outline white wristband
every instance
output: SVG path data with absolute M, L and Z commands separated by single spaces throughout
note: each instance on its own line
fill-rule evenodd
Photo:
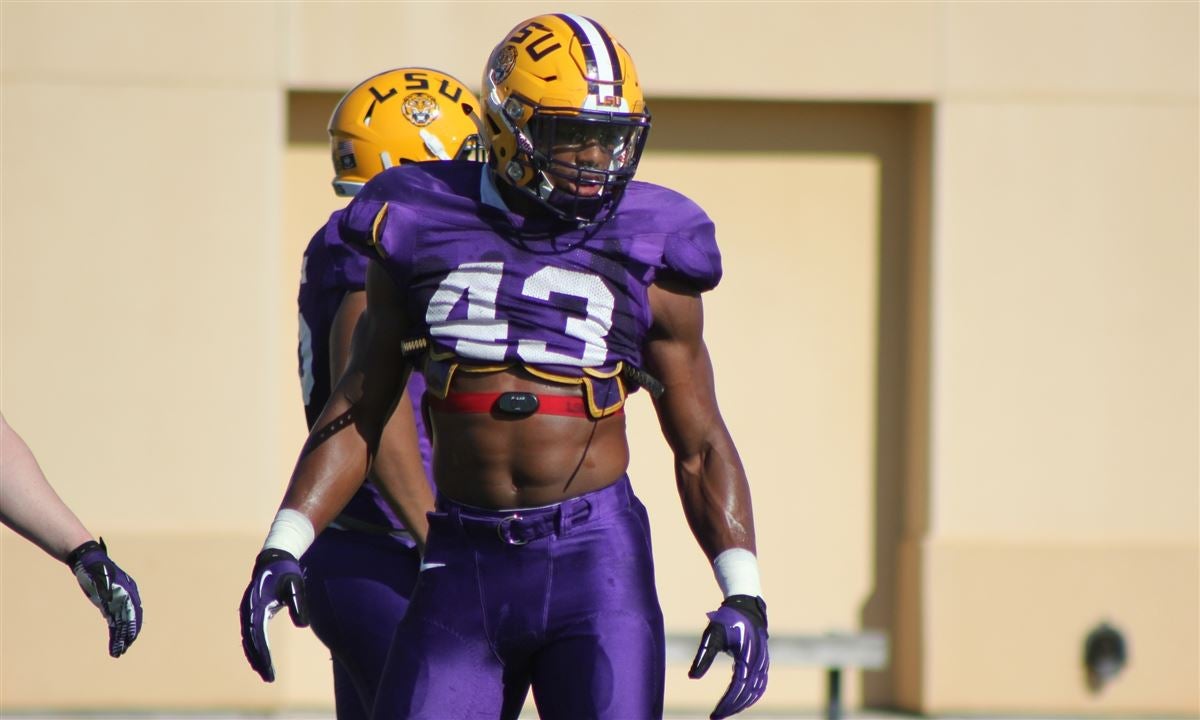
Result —
M 760 576 L 756 556 L 751 551 L 741 548 L 731 548 L 720 553 L 713 561 L 714 575 L 726 599 L 733 595 L 746 595 L 757 597 L 762 595 Z
M 298 511 L 290 509 L 281 509 L 275 517 L 263 546 L 263 550 L 270 549 L 276 549 L 286 551 L 296 558 L 300 558 L 313 542 L 315 537 L 315 531 L 311 522 L 306 516 Z

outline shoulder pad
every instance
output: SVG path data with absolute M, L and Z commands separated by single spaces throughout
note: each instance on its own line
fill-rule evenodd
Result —
M 346 210 L 341 219 L 339 231 L 346 244 L 361 254 L 382 263 L 386 271 L 399 286 L 406 286 L 411 266 L 413 236 L 410 230 L 413 224 L 404 220 L 410 209 L 401 204 L 356 198 Z
M 343 241 L 340 229 L 340 220 L 344 210 L 334 212 L 324 226 L 313 236 L 305 250 L 301 273 L 301 285 L 308 284 L 323 291 L 344 290 L 361 290 L 364 285 L 369 258 Z
M 656 277 L 678 281 L 702 292 L 716 287 L 722 276 L 721 256 L 716 241 L 714 223 L 696 203 L 680 193 L 648 183 L 633 182 L 625 202 L 629 202 L 627 231 L 634 236 L 635 255 L 649 255 L 641 258 L 656 268 Z
M 701 292 L 710 290 L 716 287 L 720 281 L 723 273 L 720 253 L 716 243 L 714 225 L 709 221 L 703 225 L 693 228 L 691 232 L 683 232 L 667 235 L 662 258 L 664 265 L 659 275 L 682 281 Z

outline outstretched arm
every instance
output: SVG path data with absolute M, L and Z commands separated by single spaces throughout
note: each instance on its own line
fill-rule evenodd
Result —
M 97 543 L 75 514 L 59 497 L 46 479 L 31 451 L 24 441 L 0 414 L 0 521 L 70 567 L 86 596 L 99 608 L 109 627 L 109 654 L 116 658 L 128 649 L 140 632 L 143 614 L 137 584 L 108 555 L 103 540 Z
M 71 550 L 94 538 L 70 508 L 64 503 L 46 479 L 29 447 L 0 414 L 0 521 L 35 544 L 54 558 L 65 562 Z

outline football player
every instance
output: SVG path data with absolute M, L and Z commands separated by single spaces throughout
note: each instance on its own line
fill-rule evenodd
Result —
M 720 651 L 734 656 L 734 675 L 711 715 L 725 718 L 754 704 L 765 690 L 768 670 L 767 621 L 758 572 L 750 491 L 742 463 L 718 408 L 710 359 L 702 334 L 702 294 L 720 281 L 721 265 L 712 221 L 690 199 L 660 186 L 632 181 L 651 123 L 635 68 L 626 50 L 597 22 L 562 12 L 535 17 L 514 27 L 492 51 L 482 81 L 488 161 L 413 165 L 384 171 L 365 186 L 341 217 L 341 236 L 372 257 L 361 340 L 302 451 L 253 581 L 291 570 L 313 532 L 329 523 L 379 451 L 379 436 L 412 367 L 426 376 L 437 495 L 416 591 L 395 636 L 376 700 L 375 718 L 517 717 L 530 687 L 542 718 L 653 718 L 662 716 L 665 665 L 662 612 L 655 592 L 648 519 L 626 473 L 629 456 L 623 408 L 628 394 L 641 387 L 651 391 L 662 430 L 675 458 L 676 480 L 686 516 L 725 597 L 708 619 L 690 675 L 702 676 Z
M 372 476 L 358 488 L 338 515 L 288 571 L 275 576 L 276 583 L 296 583 L 289 605 L 298 624 L 309 620 L 318 638 L 329 648 L 333 660 L 336 713 L 340 720 L 368 718 L 393 632 L 406 609 L 415 581 L 427 526 L 424 513 L 434 507 L 429 475 L 430 446 L 419 410 L 424 388 L 423 376 L 412 374 L 398 411 L 384 430 Z M 483 158 L 477 98 L 452 76 L 429 68 L 405 67 L 372 76 L 347 93 L 334 109 L 328 128 L 335 176 L 332 184 L 337 195 L 352 197 L 371 177 L 390 167 L 417 162 Z M 302 259 L 299 296 L 299 360 L 302 392 L 309 427 L 314 424 L 349 359 L 352 333 L 366 302 L 364 287 L 369 259 L 344 245 L 338 231 L 339 209 L 312 238 Z M 279 608 L 274 593 L 247 593 L 241 606 L 244 650 L 254 668 L 269 682 L 275 677 L 266 634 L 266 620 Z
M 46 479 L 28 445 L 0 413 L 0 522 L 34 543 L 51 556 L 65 563 L 73 572 L 84 593 L 100 611 L 109 628 L 108 653 L 115 658 L 121 656 L 137 638 L 142 625 L 143 611 L 136 582 L 109 557 L 103 538 L 97 542 L 71 509 L 63 502 Z

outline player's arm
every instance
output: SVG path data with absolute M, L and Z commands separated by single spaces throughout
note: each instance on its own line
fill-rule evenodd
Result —
M 385 499 L 412 534 L 419 551 L 423 552 L 428 526 L 426 512 L 433 510 L 434 500 L 421 458 L 417 427 L 413 413 L 404 410 L 411 407 L 406 388 L 397 406 L 402 410 L 393 413 L 383 429 L 376 458 L 372 467 L 372 477 Z M 356 327 L 360 327 L 360 319 L 367 303 L 366 293 L 362 291 L 348 292 L 340 304 L 331 328 L 330 347 L 331 388 L 349 364 Z M 360 337 L 360 344 L 366 340 Z
M 661 380 L 666 390 L 655 403 L 661 427 L 673 454 L 677 486 L 689 526 L 714 568 L 725 599 L 717 610 L 711 613 L 689 673 L 694 679 L 705 674 L 717 653 L 726 652 L 734 657 L 735 667 L 729 687 L 712 713 L 712 718 L 725 718 L 752 706 L 765 691 L 769 664 L 766 611 L 759 580 L 751 496 L 745 470 L 717 405 L 712 364 L 703 336 L 703 309 L 700 294 L 685 287 L 660 283 L 650 287 L 649 296 L 654 322 L 643 354 L 647 370 Z
M 116 658 L 125 652 L 141 631 L 142 607 L 136 583 L 109 557 L 103 540 L 96 541 L 75 514 L 61 499 L 48 482 L 29 447 L 0 414 L 0 521 L 70 567 L 86 596 L 99 608 L 109 627 L 109 654 Z
M 685 288 L 656 284 L 649 291 L 654 324 L 643 354 L 647 369 L 664 383 L 665 391 L 655 404 L 662 430 L 674 456 L 676 481 L 687 520 L 702 549 L 711 561 L 727 550 L 738 548 L 754 553 L 756 549 L 751 496 L 744 468 L 717 404 L 711 360 L 702 336 L 703 312 L 700 295 Z
M 308 622 L 302 575 L 298 560 L 315 538 L 344 507 L 367 475 L 384 429 L 409 374 L 401 350 L 402 311 L 394 285 L 384 271 L 372 263 L 367 278 L 367 303 L 347 367 L 304 445 L 280 507 L 263 548 L 256 559 L 252 577 L 240 605 L 243 650 L 253 669 L 269 682 L 275 678 L 266 631 L 267 621 L 286 605 L 294 623 L 303 627 Z
M 327 526 L 346 504 L 360 485 L 378 451 L 383 430 L 400 395 L 409 370 L 401 353 L 402 310 L 394 284 L 382 269 L 373 263 L 368 271 L 366 308 L 362 314 L 362 325 L 343 373 L 302 449 L 281 505 L 281 510 L 290 510 L 303 514 L 316 533 Z

